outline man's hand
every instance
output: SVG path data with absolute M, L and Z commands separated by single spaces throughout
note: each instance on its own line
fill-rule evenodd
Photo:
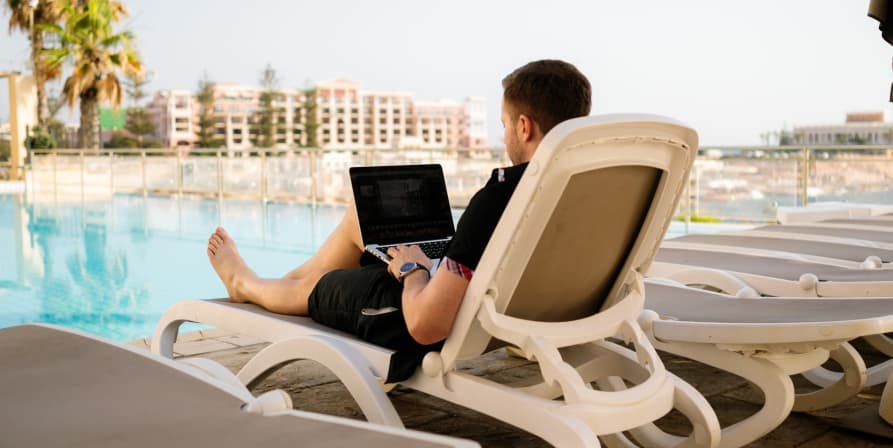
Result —
M 433 263 L 417 245 L 409 246 L 400 245 L 388 248 L 387 253 L 392 259 L 388 265 L 388 270 L 395 278 L 399 280 L 399 270 L 402 265 L 408 262 L 415 262 L 424 266 L 430 272 Z

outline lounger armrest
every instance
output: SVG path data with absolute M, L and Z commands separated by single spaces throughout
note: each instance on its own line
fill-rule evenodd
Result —
M 608 310 L 582 319 L 564 322 L 541 322 L 511 317 L 497 311 L 495 301 L 489 297 L 484 297 L 477 317 L 483 328 L 493 337 L 514 344 L 523 349 L 526 341 L 533 336 L 546 340 L 558 347 L 565 347 L 599 340 L 619 334 L 622 322 L 630 320 L 635 321 L 642 309 L 644 299 L 640 296 L 636 298 L 630 296 Z
M 644 299 L 642 294 L 643 284 L 640 277 L 636 285 L 624 299 L 606 310 L 589 317 L 569 322 L 539 322 L 511 317 L 497 311 L 494 299 L 488 296 L 484 296 L 477 317 L 483 328 L 495 338 L 517 345 L 529 356 L 537 360 L 546 383 L 559 385 L 568 403 L 621 403 L 627 401 L 629 396 L 619 396 L 609 392 L 593 390 L 574 367 L 563 359 L 559 348 L 598 342 L 610 337 L 621 337 L 627 342 L 634 343 L 639 364 L 650 372 L 649 378 L 640 384 L 631 388 L 631 395 L 640 399 L 657 393 L 667 380 L 667 373 L 655 350 L 638 324 L 637 319 L 642 310 Z
M 724 271 L 716 269 L 697 267 L 686 267 L 686 268 L 668 275 L 661 277 L 651 277 L 654 278 L 665 278 L 682 284 L 686 286 L 697 285 L 702 285 L 715 288 L 726 294 L 742 298 L 756 298 L 760 297 L 756 290 L 747 283 L 739 278 Z

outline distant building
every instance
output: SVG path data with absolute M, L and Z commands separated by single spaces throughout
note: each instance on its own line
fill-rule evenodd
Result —
M 875 112 L 855 112 L 847 113 L 845 123 L 832 125 L 802 126 L 794 127 L 792 134 L 793 145 L 855 145 L 859 144 L 874 145 L 880 145 L 893 144 L 893 121 L 886 112 L 877 111 Z
M 487 147 L 486 100 L 479 97 L 468 98 L 461 103 L 449 100 L 434 102 L 414 102 L 409 92 L 376 92 L 360 90 L 356 83 L 344 80 L 333 80 L 316 83 L 316 141 L 320 147 L 330 149 L 399 148 L 459 148 L 474 149 Z M 214 89 L 213 115 L 215 122 L 215 137 L 221 140 L 226 148 L 241 149 L 253 147 L 250 136 L 252 116 L 258 110 L 261 91 L 258 87 L 244 86 L 233 83 L 217 83 Z M 169 147 L 192 147 L 196 139 L 199 105 L 190 92 L 169 90 L 156 93 L 148 108 L 154 118 L 162 144 Z M 279 97 L 273 100 L 273 108 L 278 111 L 274 119 L 276 125 L 275 146 L 282 148 L 306 146 L 308 141 L 306 131 L 308 104 L 312 98 L 306 98 L 303 90 L 278 90 Z
M 197 107 L 193 107 L 195 102 L 191 92 L 186 90 L 166 90 L 157 92 L 146 108 L 156 125 L 156 131 L 163 147 L 192 147 L 196 139 L 194 118 L 197 113 Z

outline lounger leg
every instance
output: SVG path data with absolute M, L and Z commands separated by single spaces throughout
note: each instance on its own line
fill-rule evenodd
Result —
M 829 387 L 841 381 L 844 378 L 842 373 L 829 370 L 822 367 L 817 367 L 801 374 L 812 383 L 821 387 Z M 890 375 L 893 374 L 893 360 L 888 360 L 872 366 L 866 369 L 867 374 L 865 382 L 863 387 L 869 387 L 885 383 Z
M 882 395 L 879 406 L 879 415 L 889 424 L 893 425 L 893 373 L 888 380 Z
M 581 420 L 562 412 L 563 403 L 519 393 L 517 389 L 493 383 L 475 376 L 457 372 L 452 372 L 443 377 L 428 377 L 419 371 L 403 385 L 491 416 L 529 432 L 545 440 L 555 447 L 596 448 L 601 446 L 597 436 L 588 425 Z
M 808 411 L 830 407 L 856 395 L 865 385 L 867 378 L 865 364 L 858 352 L 849 343 L 845 343 L 830 352 L 830 357 L 839 363 L 843 370 L 842 374 L 837 374 L 839 380 L 817 391 L 804 394 L 797 394 L 793 410 L 800 411 Z
M 652 339 L 655 346 L 659 349 L 713 366 L 732 373 L 747 380 L 756 386 L 764 393 L 764 404 L 758 412 L 748 418 L 723 429 L 719 447 L 739 447 L 755 441 L 781 424 L 791 411 L 794 403 L 794 388 L 790 377 L 777 365 L 767 360 L 743 356 L 737 353 L 719 349 L 711 345 L 701 344 L 679 343 L 666 344 Z
M 889 357 L 893 357 L 893 339 L 883 334 L 868 336 L 862 338 L 869 343 L 873 347 L 882 353 Z
M 652 423 L 629 430 L 637 442 L 647 447 L 666 447 L 670 446 L 683 447 L 691 446 L 706 447 L 720 446 L 721 428 L 715 413 L 703 395 L 681 378 L 671 375 L 676 385 L 674 393 L 674 408 L 687 417 L 693 426 L 693 431 L 687 438 L 669 434 Z M 596 381 L 601 390 L 622 390 L 626 387 L 620 376 L 635 383 L 647 378 L 648 373 L 638 362 L 633 351 L 616 344 L 604 343 L 598 345 L 605 351 L 609 351 L 616 355 L 609 358 L 604 355 L 599 359 L 608 360 L 614 369 L 624 374 L 605 379 L 604 375 L 599 375 L 603 379 Z M 631 447 L 638 446 L 629 440 L 622 434 L 614 434 L 600 437 L 607 447 Z M 577 369 L 586 380 L 593 379 L 592 372 L 587 372 L 587 364 L 583 364 Z
M 278 368 L 293 361 L 305 359 L 318 362 L 333 372 L 345 386 L 360 407 L 368 421 L 402 428 L 403 424 L 366 360 L 353 349 L 340 341 L 320 334 L 293 338 L 274 343 L 262 350 L 249 361 L 238 374 L 239 380 L 250 388 Z
M 167 321 L 163 315 L 155 331 L 151 340 L 150 351 L 167 358 L 173 358 L 173 346 L 176 341 L 180 325 L 188 321 L 184 320 L 171 320 Z

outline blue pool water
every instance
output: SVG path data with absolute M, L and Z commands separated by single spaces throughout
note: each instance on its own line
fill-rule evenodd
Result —
M 308 258 L 340 220 L 343 207 L 321 205 L 315 208 L 308 205 L 231 200 L 220 202 L 210 199 L 119 195 L 104 201 L 66 201 L 53 197 L 26 199 L 20 195 L 0 195 L 0 328 L 26 323 L 41 322 L 70 327 L 122 341 L 151 336 L 158 319 L 170 305 L 183 299 L 225 297 L 225 291 L 208 262 L 205 252 L 207 238 L 217 225 L 223 225 L 238 243 L 241 254 L 260 276 L 280 277 Z M 683 231 L 682 223 L 674 223 L 670 235 L 678 235 Z M 716 226 L 701 226 L 690 230 L 700 232 L 719 230 Z

